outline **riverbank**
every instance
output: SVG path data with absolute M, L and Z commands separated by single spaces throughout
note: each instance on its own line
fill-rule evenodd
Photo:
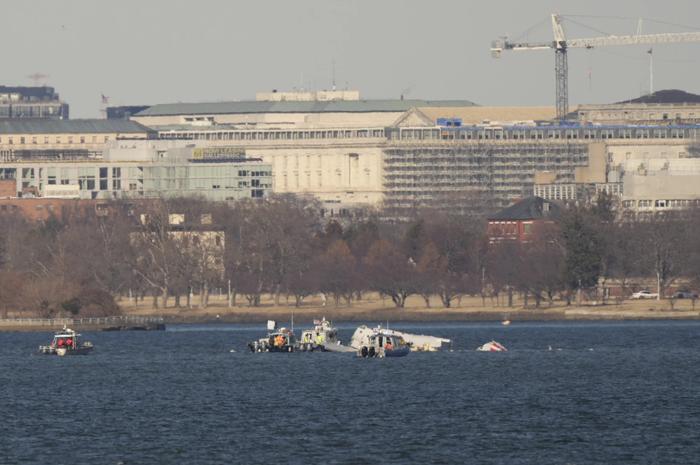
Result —
M 324 306 L 321 299 L 311 299 L 299 308 L 284 301 L 277 307 L 271 299 L 263 299 L 259 307 L 239 306 L 229 308 L 224 297 L 213 295 L 207 308 L 183 307 L 153 308 L 150 300 L 136 304 L 120 302 L 125 316 L 111 321 L 90 318 L 43 320 L 50 323 L 39 323 L 35 320 L 0 320 L 0 331 L 52 331 L 66 324 L 79 331 L 123 330 L 136 329 L 158 329 L 144 323 L 183 324 L 225 323 L 240 324 L 262 324 L 271 319 L 282 323 L 290 321 L 293 313 L 295 324 L 307 324 L 323 316 L 336 322 L 368 323 L 386 321 L 396 323 L 411 322 L 492 321 L 567 321 L 685 319 L 700 319 L 700 304 L 694 309 L 691 300 L 677 300 L 672 309 L 669 301 L 627 301 L 602 305 L 575 305 L 567 306 L 562 302 L 556 302 L 550 306 L 545 304 L 540 308 L 523 308 L 522 303 L 515 301 L 513 308 L 494 301 L 471 297 L 461 299 L 452 308 L 444 309 L 436 298 L 427 309 L 422 298 L 412 297 L 407 300 L 406 308 L 400 309 L 394 307 L 390 299 L 382 299 L 377 296 L 370 295 L 350 306 L 328 303 Z
M 224 297 L 212 297 L 208 308 L 168 308 L 153 309 L 150 301 L 142 302 L 138 305 L 122 304 L 125 313 L 138 316 L 153 315 L 162 316 L 167 323 L 205 323 L 214 322 L 262 324 L 270 319 L 282 322 L 290 320 L 293 313 L 295 323 L 308 323 L 323 316 L 334 321 L 361 322 L 391 321 L 395 322 L 472 321 L 517 321 L 604 320 L 679 319 L 700 319 L 700 304 L 694 309 L 691 301 L 676 301 L 672 310 L 669 301 L 625 301 L 618 304 L 567 306 L 562 302 L 556 302 L 551 306 L 544 304 L 539 308 L 523 308 L 522 303 L 516 300 L 513 307 L 488 299 L 484 301 L 477 297 L 467 297 L 455 302 L 452 308 L 443 308 L 437 298 L 431 301 L 431 307 L 427 308 L 423 299 L 415 296 L 408 299 L 404 309 L 395 308 L 391 300 L 368 294 L 360 302 L 353 302 L 351 306 L 343 305 L 336 306 L 330 302 L 323 303 L 320 299 L 311 299 L 299 308 L 283 300 L 279 306 L 275 306 L 272 299 L 263 299 L 259 307 L 239 306 L 229 308 Z

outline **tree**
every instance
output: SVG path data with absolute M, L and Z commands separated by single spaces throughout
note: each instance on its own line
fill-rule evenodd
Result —
M 589 289 L 597 286 L 601 271 L 603 244 L 600 234 L 600 228 L 596 227 L 599 223 L 594 215 L 581 208 L 574 208 L 563 213 L 560 223 L 560 227 L 563 246 L 566 252 L 564 270 L 564 280 L 567 287 L 574 290 Z
M 358 279 L 357 262 L 346 242 L 342 240 L 335 240 L 313 265 L 317 271 L 319 279 L 319 288 L 322 292 L 327 293 L 333 296 L 337 308 L 342 297 L 349 305 L 357 288 Z
M 639 248 L 637 252 L 640 258 L 640 263 L 644 269 L 653 270 L 657 284 L 657 300 L 663 298 L 668 287 L 674 280 L 688 270 L 690 255 L 688 245 L 692 243 L 694 232 L 690 226 L 690 222 L 681 216 L 673 212 L 652 215 L 644 219 L 637 225 L 639 233 Z
M 415 262 L 401 253 L 399 248 L 385 240 L 377 240 L 371 246 L 364 260 L 364 265 L 372 288 L 377 291 L 392 298 L 397 308 L 403 308 L 407 298 L 417 292 L 419 285 L 419 275 L 417 271 Z
M 524 269 L 523 259 L 524 261 L 523 251 L 520 243 L 515 241 L 505 241 L 490 245 L 486 257 L 486 263 L 487 277 L 497 296 L 504 289 L 508 296 L 508 307 L 513 307 L 513 291 L 517 288 L 520 281 L 520 276 Z
M 518 271 L 518 287 L 527 294 L 532 294 L 535 299 L 536 307 L 540 306 L 542 299 L 547 297 L 551 305 L 555 293 L 564 288 L 565 284 L 563 279 L 565 266 L 565 258 L 563 249 L 557 241 L 559 234 L 557 226 L 552 224 L 541 224 L 533 232 L 532 240 L 522 246 L 522 258 L 517 264 L 521 267 Z

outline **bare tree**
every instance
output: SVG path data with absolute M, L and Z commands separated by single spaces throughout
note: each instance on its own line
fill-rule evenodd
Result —
M 378 240 L 372 244 L 364 260 L 364 264 L 372 289 L 389 296 L 398 308 L 403 308 L 407 298 L 417 292 L 420 279 L 416 264 L 413 260 L 401 253 L 399 248 L 386 240 Z

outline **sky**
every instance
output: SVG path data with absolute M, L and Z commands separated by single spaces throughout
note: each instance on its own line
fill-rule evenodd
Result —
M 337 88 L 358 89 L 364 99 L 392 98 L 465 99 L 484 105 L 554 105 L 554 59 L 552 51 L 511 52 L 493 60 L 489 51 L 491 41 L 504 35 L 524 41 L 549 41 L 552 37 L 550 14 L 556 12 L 568 17 L 565 23 L 567 37 L 590 37 L 608 34 L 634 34 L 641 17 L 643 33 L 700 31 L 700 3 L 696 0 L 591 0 L 581 1 L 519 0 L 483 1 L 453 0 L 263 0 L 249 1 L 225 0 L 4 0 L 0 41 L 3 45 L 0 85 L 32 85 L 36 82 L 54 87 L 71 107 L 71 118 L 92 118 L 100 116 L 101 94 L 109 97 L 110 106 L 203 101 L 253 100 L 257 91 L 305 89 L 314 90 L 330 89 L 334 75 Z M 613 102 L 636 97 L 649 91 L 649 46 L 623 46 L 589 50 L 577 49 L 569 51 L 569 104 Z M 700 43 L 657 45 L 653 47 L 654 90 L 676 88 L 700 94 Z M 29 76 L 38 73 L 49 77 L 35 82 Z

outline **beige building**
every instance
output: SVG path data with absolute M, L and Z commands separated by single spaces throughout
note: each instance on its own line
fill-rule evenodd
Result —
M 691 151 L 689 147 L 700 135 L 700 127 L 663 124 L 663 112 L 654 125 L 641 126 L 629 124 L 641 117 L 655 119 L 654 115 L 629 114 L 631 104 L 601 106 L 609 113 L 591 113 L 595 106 L 582 107 L 582 117 L 603 121 L 619 121 L 617 125 L 588 124 L 558 125 L 552 122 L 556 112 L 553 107 L 480 107 L 464 101 L 384 100 L 360 100 L 353 95 L 326 95 L 275 92 L 259 94 L 256 102 L 235 102 L 157 105 L 139 113 L 133 119 L 153 128 L 161 139 L 190 140 L 209 145 L 238 147 L 248 156 L 260 158 L 273 167 L 273 192 L 315 195 L 331 211 L 339 212 L 360 206 L 388 206 L 406 209 L 461 196 L 472 190 L 484 193 L 501 205 L 532 194 L 559 200 L 577 200 L 604 191 L 629 201 L 641 191 L 630 169 L 630 161 L 687 158 Z M 700 198 L 700 187 L 686 191 Z M 692 111 L 687 104 L 686 113 L 681 116 L 690 118 Z
M 358 127 L 384 127 L 393 125 L 405 112 L 414 107 L 464 107 L 475 106 L 470 101 L 386 100 L 356 100 L 298 101 L 282 100 L 280 101 L 254 101 L 162 104 L 151 107 L 134 115 L 131 119 L 147 126 L 163 129 L 168 126 L 187 125 L 203 126 L 228 124 L 242 127 L 257 128 L 274 130 L 300 128 L 325 128 L 346 129 Z
M 0 162 L 36 158 L 68 159 L 72 157 L 81 156 L 100 157 L 106 143 L 121 139 L 147 139 L 155 136 L 155 132 L 150 129 L 135 122 L 123 120 L 99 120 L 0 120 Z
M 700 103 L 623 103 L 619 104 L 581 105 L 574 111 L 581 122 L 587 123 L 610 124 L 634 124 L 638 125 L 649 124 L 653 125 L 677 123 L 688 124 L 695 124 L 700 123 Z

